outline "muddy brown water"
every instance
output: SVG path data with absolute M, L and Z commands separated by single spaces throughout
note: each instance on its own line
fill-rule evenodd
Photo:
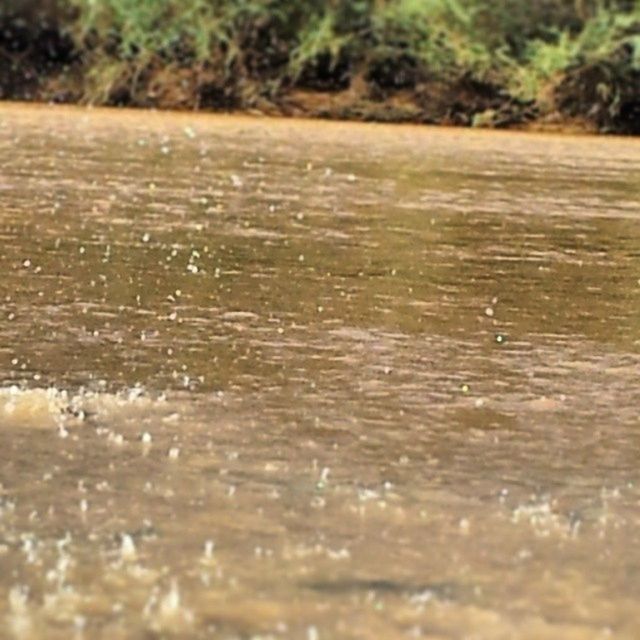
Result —
M 362 638 L 587 639 L 640 637 L 640 144 L 633 140 L 532 135 L 4 105 L 0 112 L 0 638 L 123 638 Z

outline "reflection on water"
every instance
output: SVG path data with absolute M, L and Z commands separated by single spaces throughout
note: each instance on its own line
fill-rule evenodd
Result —
M 635 140 L 553 137 L 395 127 L 4 106 L 0 113 L 0 612 L 8 637 L 23 638 L 492 638 L 637 638 L 640 633 L 640 469 L 640 386 L 640 146 Z

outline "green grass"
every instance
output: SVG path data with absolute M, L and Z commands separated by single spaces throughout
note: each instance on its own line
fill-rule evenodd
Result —
M 560 80 L 566 71 L 583 67 L 608 63 L 615 61 L 617 54 L 623 51 L 629 53 L 625 63 L 631 71 L 640 71 L 640 2 L 629 11 L 624 13 L 617 13 L 600 6 L 584 24 L 580 31 L 572 34 L 569 30 L 552 31 L 546 40 L 539 38 L 533 39 L 527 43 L 522 60 L 515 64 L 509 79 L 509 88 L 514 95 L 527 99 L 537 99 L 544 88 Z
M 576 1 L 572 12 L 566 8 L 571 2 L 541 2 L 537 13 L 526 0 L 505 0 L 489 3 L 473 0 L 237 0 L 231 3 L 220 0 L 69 0 L 78 12 L 71 29 L 80 47 L 90 47 L 96 58 L 102 56 L 142 66 L 157 58 L 179 58 L 184 62 L 222 60 L 228 69 L 247 55 L 250 46 L 260 46 L 266 64 L 297 79 L 321 57 L 328 56 L 334 64 L 346 54 L 354 64 L 388 56 L 392 59 L 401 54 L 412 58 L 426 74 L 468 73 L 477 76 L 512 74 L 518 68 L 524 68 L 522 93 L 531 95 L 537 83 L 582 60 L 608 57 L 620 44 L 629 43 L 634 49 L 634 65 L 639 63 L 637 24 L 640 2 L 615 3 Z

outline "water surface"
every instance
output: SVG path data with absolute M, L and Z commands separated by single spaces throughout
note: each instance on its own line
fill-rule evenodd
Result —
M 302 638 L 480 638 L 637 638 L 640 634 L 640 314 L 640 146 L 637 141 L 223 117 L 5 106 L 0 111 L 0 614 L 7 638 Z

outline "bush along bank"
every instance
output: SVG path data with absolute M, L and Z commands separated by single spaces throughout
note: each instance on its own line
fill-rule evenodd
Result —
M 166 108 L 259 111 L 265 113 L 370 120 L 418 122 L 497 127 L 518 126 L 576 126 L 607 132 L 640 134 L 640 0 L 495 0 L 489 3 L 478 0 L 151 0 L 20 0 L 9 9 L 0 7 L 0 94 L 2 98 Z

